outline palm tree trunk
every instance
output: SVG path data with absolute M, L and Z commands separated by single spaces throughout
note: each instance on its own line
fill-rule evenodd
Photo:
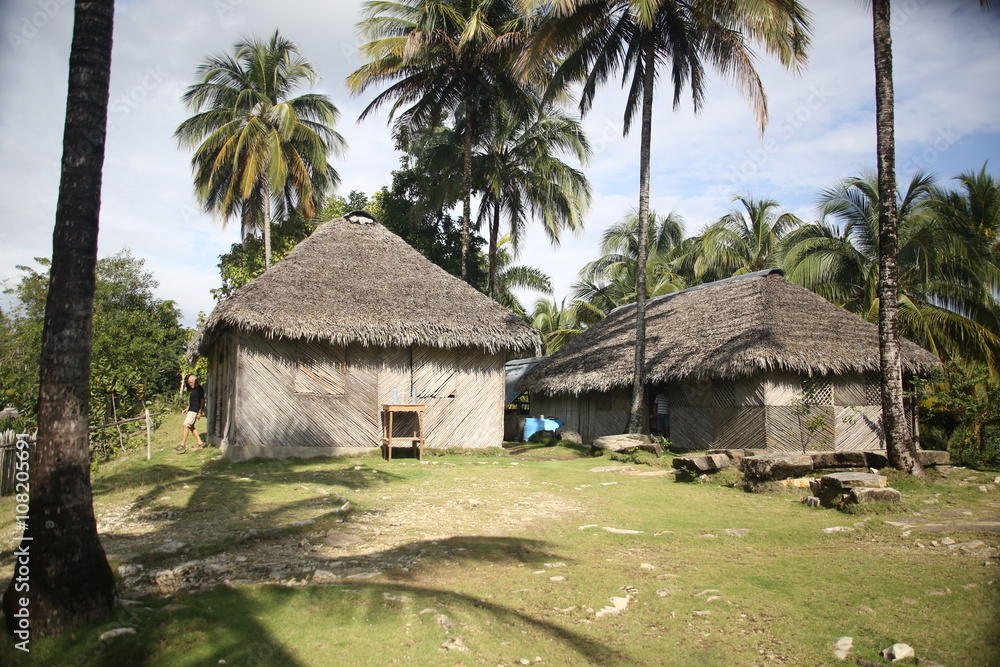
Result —
M 115 602 L 114 579 L 98 535 L 92 502 L 88 432 L 91 339 L 101 185 L 107 122 L 114 8 L 113 0 L 76 0 L 60 183 L 53 240 L 51 271 L 43 337 L 38 412 L 39 431 L 30 480 L 29 508 L 21 542 L 15 549 L 18 564 L 2 602 L 7 629 L 20 641 L 37 635 L 53 635 L 111 614 Z M 31 615 L 28 629 L 19 621 L 25 609 Z
M 638 219 L 638 250 L 636 276 L 636 331 L 634 371 L 631 406 L 627 429 L 628 433 L 643 433 L 646 419 L 645 391 L 645 359 L 646 339 L 645 332 L 646 272 L 648 249 L 649 224 L 650 155 L 653 96 L 655 67 L 655 45 L 651 37 L 644 44 L 644 74 L 641 119 L 640 172 L 640 189 Z
M 268 270 L 271 264 L 271 232 L 270 228 L 271 224 L 270 189 L 269 185 L 265 185 L 265 190 L 263 206 L 264 210 L 263 231 L 264 249 L 265 271 Z
M 909 431 L 904 411 L 898 312 L 898 223 L 896 205 L 894 134 L 894 110 L 890 21 L 890 0 L 873 0 L 873 11 L 876 93 L 878 179 L 879 201 L 879 340 L 881 371 L 881 393 L 883 420 L 888 460 L 893 467 L 921 477 L 926 476 L 916 455 L 913 439 Z
M 461 278 L 468 283 L 468 260 L 470 241 L 471 211 L 471 193 L 472 132 L 471 99 L 467 99 L 466 105 L 463 168 L 463 208 L 462 233 Z
M 499 199 L 495 206 L 493 220 L 490 226 L 489 249 L 489 277 L 488 292 L 491 298 L 497 299 L 496 279 L 497 267 L 497 248 L 501 213 Z

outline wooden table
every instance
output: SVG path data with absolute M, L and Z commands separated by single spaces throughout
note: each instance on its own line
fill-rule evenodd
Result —
M 409 442 L 417 456 L 418 460 L 422 460 L 422 449 L 425 443 L 423 432 L 423 413 L 426 408 L 426 404 L 382 404 L 382 424 L 383 428 L 382 445 L 385 449 L 385 456 L 387 460 L 392 461 L 392 447 L 394 441 Z M 394 414 L 413 414 L 414 427 L 412 436 L 394 436 L 393 430 Z

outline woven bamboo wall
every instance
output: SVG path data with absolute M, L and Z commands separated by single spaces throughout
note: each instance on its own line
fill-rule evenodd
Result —
M 229 331 L 222 335 L 213 347 L 209 359 L 209 374 L 206 391 L 208 399 L 207 404 L 208 411 L 206 422 L 207 435 L 210 442 L 218 446 L 231 441 L 234 435 L 237 373 L 237 353 L 239 342 L 238 333 Z
M 300 347 L 294 341 L 270 340 L 258 335 L 243 335 L 239 352 L 239 389 L 237 411 L 239 431 L 237 447 L 310 447 L 333 448 L 378 446 L 381 434 L 375 387 L 380 361 L 377 350 L 358 346 L 351 346 L 332 355 L 332 363 L 324 367 L 324 374 L 332 374 L 340 359 L 344 359 L 341 376 L 330 390 L 337 393 L 321 393 L 323 383 L 315 384 L 317 376 L 304 371 L 315 371 L 305 360 L 317 361 L 310 346 Z M 309 376 L 315 383 L 308 387 L 303 375 Z
M 591 442 L 595 439 L 605 435 L 620 434 L 625 432 L 630 404 L 630 390 L 619 389 L 603 393 L 592 393 L 576 396 L 565 394 L 551 396 L 545 395 L 532 395 L 532 416 L 546 415 L 546 418 L 561 419 L 566 427 L 579 432 L 584 442 Z
M 476 447 L 501 446 L 503 435 L 504 356 L 499 354 L 490 355 L 476 349 L 464 348 L 447 350 L 416 346 L 411 349 L 389 349 L 384 352 L 378 384 L 379 404 L 391 404 L 394 387 L 400 402 L 410 402 L 411 392 L 415 388 L 415 401 L 427 405 L 424 415 L 426 447 Z M 403 419 L 394 431 L 401 436 L 410 426 L 410 422 Z

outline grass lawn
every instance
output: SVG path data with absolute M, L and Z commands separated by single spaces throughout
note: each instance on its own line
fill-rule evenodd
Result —
M 563 448 L 519 444 L 502 456 L 424 456 L 426 460 L 359 458 L 230 463 L 214 449 L 175 453 L 181 418 L 172 416 L 155 435 L 153 459 L 140 452 L 103 466 L 94 474 L 95 506 L 105 548 L 119 576 L 120 605 L 112 619 L 57 638 L 32 638 L 30 656 L 13 649 L 11 638 L 0 639 L 0 664 L 73 665 L 519 665 L 837 665 L 831 646 L 842 636 L 854 638 L 850 657 L 884 663 L 878 652 L 896 642 L 910 644 L 919 658 L 947 665 L 1000 665 L 1000 487 L 981 491 L 998 473 L 959 469 L 930 483 L 892 478 L 906 505 L 893 511 L 852 514 L 802 505 L 803 491 L 753 495 L 716 483 L 678 483 L 661 469 L 628 465 Z M 0 498 L 0 572 L 6 580 L 12 572 L 14 500 Z M 135 631 L 101 640 L 101 634 L 121 627 Z

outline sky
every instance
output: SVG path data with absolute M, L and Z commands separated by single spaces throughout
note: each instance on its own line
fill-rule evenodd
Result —
M 342 178 L 337 194 L 358 190 L 370 194 L 391 183 L 391 171 L 400 165 L 384 114 L 357 121 L 376 89 L 353 98 L 343 82 L 360 64 L 356 31 L 363 1 L 251 0 L 118 0 L 116 8 L 108 136 L 103 180 L 99 257 L 110 256 L 127 247 L 157 279 L 156 297 L 175 301 L 188 327 L 215 306 L 210 290 L 219 287 L 218 257 L 239 240 L 239 224 L 226 225 L 201 211 L 193 196 L 190 152 L 179 148 L 172 133 L 189 114 L 180 101 L 199 63 L 209 54 L 224 53 L 244 35 L 269 35 L 276 29 L 297 45 L 323 78 L 312 91 L 328 95 L 341 113 L 336 129 L 347 139 L 348 151 L 330 161 Z M 807 221 L 817 220 L 815 204 L 819 191 L 875 167 L 874 74 L 870 17 L 860 0 L 803 0 L 813 15 L 813 43 L 805 70 L 790 74 L 762 53 L 757 66 L 767 91 L 770 117 L 765 134 L 759 135 L 752 111 L 727 79 L 710 78 L 702 111 L 695 114 L 688 94 L 675 111 L 669 86 L 657 88 L 652 137 L 651 206 L 660 213 L 678 212 L 690 237 L 731 210 L 735 194 L 771 199 Z M 906 0 L 893 2 L 892 26 L 896 107 L 897 177 L 904 185 L 918 169 L 938 175 L 940 184 L 988 162 L 988 171 L 1000 176 L 1000 10 L 982 13 L 976 0 Z M 16 267 L 50 255 L 57 196 L 73 8 L 71 0 L 0 0 L 0 281 L 16 281 L 22 273 Z M 544 269 L 552 278 L 556 300 L 568 298 L 580 267 L 599 256 L 601 232 L 638 205 L 638 125 L 628 137 L 621 134 L 626 94 L 615 80 L 601 88 L 584 123 L 594 150 L 585 170 L 595 195 L 582 233 L 565 233 L 554 247 L 536 225 L 530 225 L 517 262 Z M 538 293 L 521 294 L 529 309 Z

